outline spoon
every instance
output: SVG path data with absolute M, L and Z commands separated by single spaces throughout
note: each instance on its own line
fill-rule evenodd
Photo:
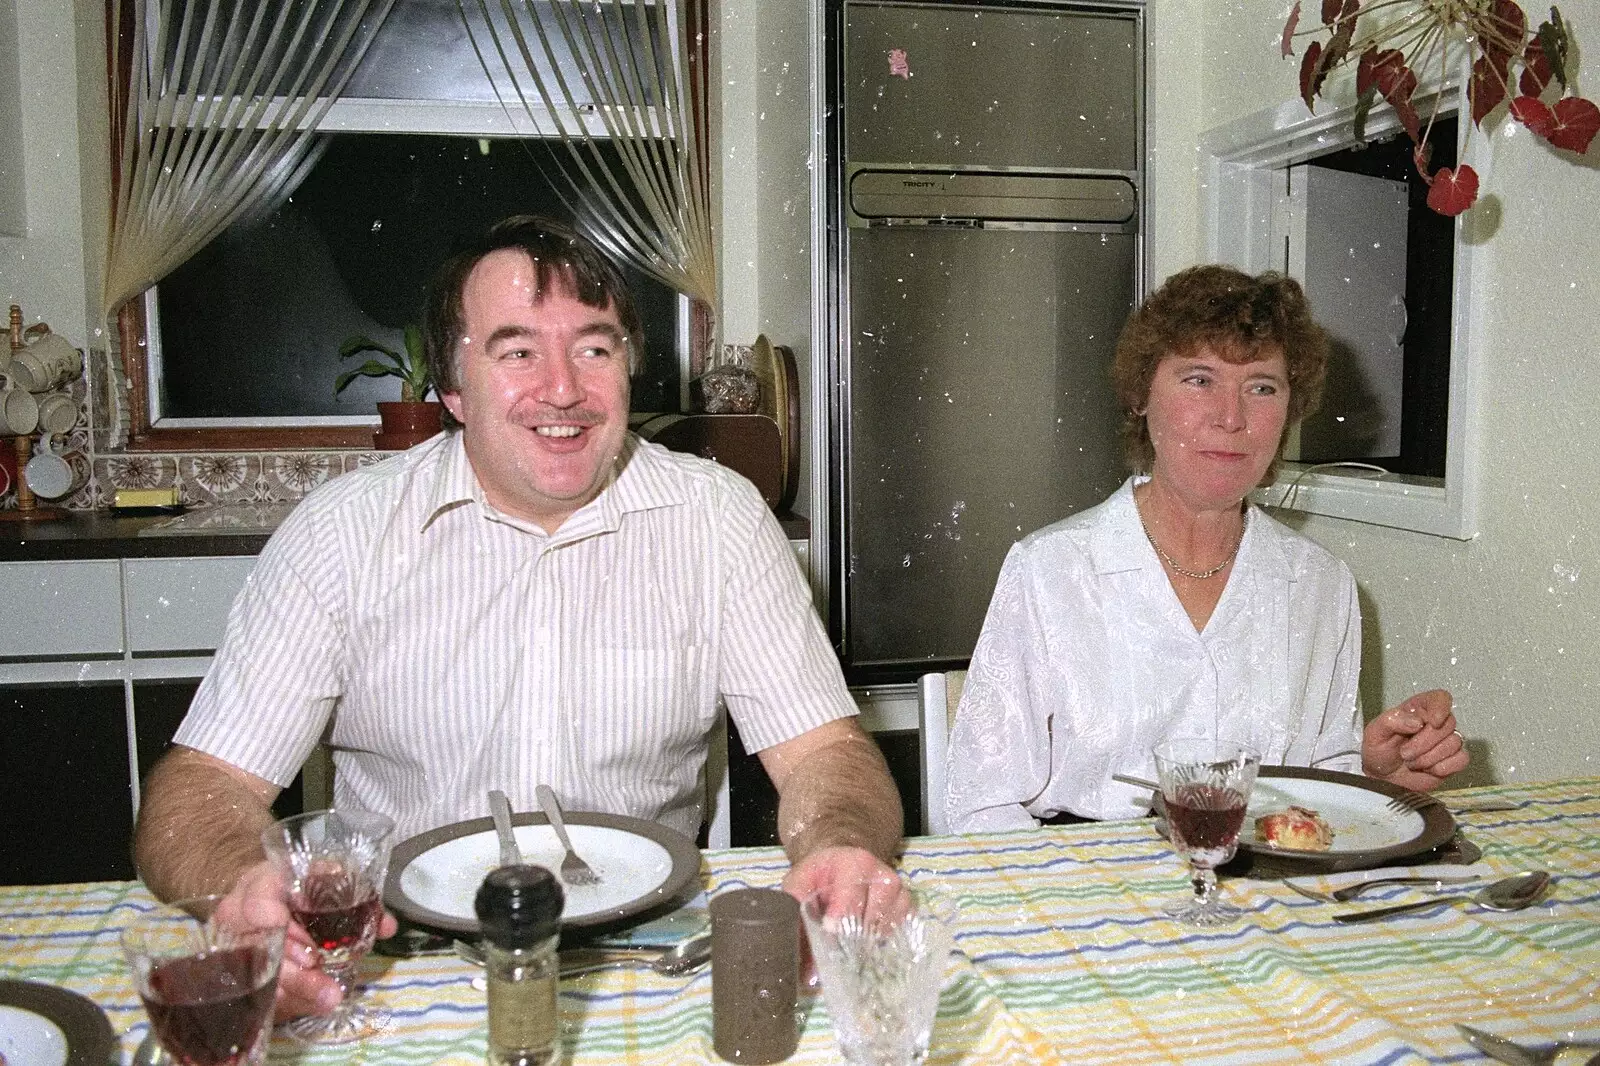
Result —
M 711 960 L 712 940 L 709 933 L 701 936 L 681 941 L 664 949 L 652 947 L 604 947 L 575 949 L 561 955 L 560 976 L 566 977 L 614 966 L 643 966 L 662 976 L 672 977 L 687 976 L 698 970 Z M 475 965 L 484 965 L 482 947 L 474 942 L 457 940 L 454 945 L 457 956 Z
M 1490 883 L 1472 897 L 1459 896 L 1444 900 L 1437 898 L 1399 905 L 1343 914 L 1334 916 L 1335 921 L 1345 923 L 1362 922 L 1433 907 L 1441 903 L 1472 902 L 1485 909 L 1496 911 L 1516 911 L 1531 905 L 1543 894 L 1550 881 L 1550 875 L 1544 871 L 1527 871 Z

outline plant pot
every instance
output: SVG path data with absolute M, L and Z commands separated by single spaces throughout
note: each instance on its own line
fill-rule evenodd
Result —
M 374 448 L 381 450 L 400 450 L 409 448 L 439 433 L 442 427 L 442 404 L 436 401 L 404 402 L 377 402 L 381 423 L 380 431 L 373 435 Z

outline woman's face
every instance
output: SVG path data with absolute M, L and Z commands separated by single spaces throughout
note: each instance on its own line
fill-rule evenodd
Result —
M 1210 346 L 1202 345 L 1185 354 L 1165 356 L 1157 366 L 1148 395 L 1146 419 L 1155 454 L 1152 476 L 1198 510 L 1234 506 L 1259 483 L 1277 453 L 1287 417 L 1289 387 L 1284 356 L 1278 348 L 1265 349 L 1268 356 L 1244 363 L 1229 363 Z

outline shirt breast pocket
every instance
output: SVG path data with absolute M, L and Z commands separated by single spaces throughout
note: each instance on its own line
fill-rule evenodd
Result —
M 597 647 L 589 658 L 592 667 L 573 680 L 572 690 L 576 699 L 574 728 L 579 747 L 586 749 L 596 766 L 614 766 L 626 762 L 639 768 L 638 760 L 679 759 L 698 749 L 715 716 L 715 700 L 705 683 L 706 646 L 700 644 L 677 648 Z

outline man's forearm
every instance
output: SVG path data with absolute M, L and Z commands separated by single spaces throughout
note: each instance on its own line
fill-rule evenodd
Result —
M 810 752 L 788 772 L 781 790 L 778 817 L 779 834 L 792 864 L 799 864 L 807 855 L 827 847 L 846 846 L 863 848 L 886 862 L 898 852 L 904 827 L 900 798 L 878 746 L 865 734 L 858 731 Z
M 158 898 L 169 900 L 229 891 L 242 870 L 264 858 L 259 834 L 274 821 L 269 807 L 277 791 L 276 787 L 192 749 L 179 747 L 166 754 L 146 778 L 134 841 L 134 858 L 141 877 Z

